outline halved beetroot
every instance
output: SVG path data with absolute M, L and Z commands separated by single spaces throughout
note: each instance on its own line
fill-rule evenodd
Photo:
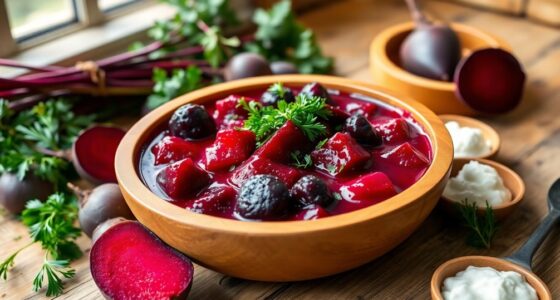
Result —
M 338 132 L 328 140 L 322 148 L 314 150 L 311 154 L 314 166 L 319 169 L 325 171 L 334 176 L 354 170 L 366 167 L 370 156 L 370 154 L 365 150 L 347 133 Z
M 407 142 L 392 149 L 385 153 L 381 154 L 381 158 L 385 159 L 395 165 L 402 167 L 425 167 L 429 165 L 429 159 L 422 153 L 411 145 L 411 144 Z
M 255 175 L 266 174 L 276 176 L 285 184 L 290 188 L 302 175 L 298 169 L 279 163 L 273 161 L 267 158 L 257 156 L 253 156 L 242 165 L 236 169 L 231 178 L 232 183 L 238 186 L 242 186 L 244 182 Z
M 90 267 L 93 280 L 106 298 L 118 300 L 123 299 L 186 299 L 192 284 L 194 273 L 192 262 L 186 257 L 162 242 L 158 237 L 136 221 L 120 220 L 112 219 L 98 227 L 94 236 L 96 237 L 90 255 Z
M 311 143 L 300 129 L 291 121 L 287 121 L 281 128 L 277 130 L 271 138 L 262 146 L 256 151 L 256 154 L 269 159 L 279 162 L 289 162 L 291 158 L 291 152 L 298 151 L 304 152 L 311 147 Z
M 198 156 L 204 149 L 204 145 L 200 143 L 185 140 L 181 138 L 173 136 L 166 136 L 157 144 L 151 150 L 155 157 L 155 165 L 177 162 L 178 161 L 187 158 L 194 158 Z
M 157 183 L 167 195 L 174 199 L 179 199 L 187 197 L 196 193 L 209 182 L 210 177 L 206 172 L 198 167 L 191 158 L 186 158 L 186 159 L 176 162 L 167 166 L 159 172 L 156 178 Z
M 201 192 L 198 198 L 188 203 L 186 208 L 194 212 L 203 214 L 216 215 L 222 214 L 233 211 L 233 205 L 232 201 L 235 199 L 236 191 L 231 187 L 227 185 L 217 185 L 215 186 L 211 186 Z
M 521 101 L 526 76 L 520 63 L 512 54 L 504 50 L 495 48 L 488 48 L 475 51 L 470 55 L 462 60 L 457 67 L 455 72 L 454 79 L 456 86 L 456 94 L 464 103 L 473 109 L 480 112 L 493 114 L 504 113 L 513 110 Z
M 206 149 L 206 168 L 211 171 L 216 171 L 226 169 L 242 162 L 249 157 L 255 148 L 256 139 L 255 134 L 251 131 L 230 129 L 228 130 L 223 130 L 218 132 L 213 145 Z
M 293 217 L 293 220 L 313 220 L 323 218 L 330 216 L 330 214 L 322 207 L 318 205 L 311 205 L 309 206 L 304 208 Z
M 397 193 L 390 179 L 382 172 L 376 172 L 372 173 L 369 173 L 351 181 L 340 188 L 340 193 L 343 199 L 350 201 L 355 200 L 365 200 L 377 202 L 389 198 Z
M 76 170 L 81 177 L 95 184 L 99 184 L 109 182 L 117 182 L 114 166 L 115 156 L 118 146 L 125 134 L 125 131 L 119 128 L 104 126 L 94 126 L 83 131 L 77 138 L 73 145 L 72 152 L 72 161 Z
M 379 119 L 372 122 L 372 126 L 382 137 L 385 142 L 391 144 L 400 143 L 405 141 L 409 138 L 410 134 L 410 129 L 407 121 L 402 118 L 388 118 L 384 119 Z

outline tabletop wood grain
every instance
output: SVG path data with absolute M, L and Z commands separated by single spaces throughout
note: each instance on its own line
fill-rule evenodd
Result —
M 522 62 L 529 77 L 523 104 L 514 112 L 505 116 L 483 119 L 497 130 L 502 138 L 502 148 L 496 159 L 517 171 L 524 180 L 527 188 L 525 199 L 520 208 L 501 224 L 492 248 L 488 250 L 470 248 L 464 244 L 465 230 L 436 209 L 414 235 L 395 249 L 379 259 L 349 272 L 317 280 L 289 283 L 262 283 L 233 278 L 196 266 L 194 284 L 190 296 L 195 299 L 429 299 L 429 279 L 438 265 L 451 258 L 472 254 L 504 256 L 514 251 L 528 236 L 547 212 L 546 193 L 549 186 L 560 174 L 560 54 L 560 30 L 534 23 L 522 18 L 482 11 L 447 2 L 429 1 L 425 7 L 447 20 L 479 27 L 503 38 L 512 45 L 515 54 Z M 336 57 L 336 73 L 341 76 L 367 81 L 371 81 L 368 69 L 368 46 L 375 34 L 390 25 L 409 20 L 408 13 L 402 0 L 344 0 L 325 5 L 306 12 L 300 20 L 314 29 L 327 54 Z M 18 256 L 15 268 L 10 271 L 8 281 L 0 283 L 0 299 L 44 299 L 44 293 L 31 292 L 31 282 L 43 258 L 39 247 L 35 245 Z M 549 286 L 554 297 L 560 297 L 560 228 L 555 228 L 534 258 L 534 270 Z M 81 237 L 78 243 L 87 255 L 72 264 L 77 272 L 75 277 L 65 283 L 65 293 L 59 299 L 100 299 L 101 295 L 92 281 L 87 257 L 91 246 L 88 237 Z M 0 258 L 3 259 L 15 250 L 29 242 L 26 230 L 14 217 L 4 212 L 0 216 Z

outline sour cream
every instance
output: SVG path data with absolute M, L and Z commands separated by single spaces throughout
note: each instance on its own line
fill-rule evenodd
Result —
M 459 171 L 456 177 L 450 178 L 444 190 L 443 195 L 447 199 L 459 202 L 476 203 L 476 206 L 485 207 L 487 201 L 490 206 L 495 206 L 512 200 L 512 193 L 504 184 L 502 179 L 496 170 L 492 167 L 488 165 L 482 164 L 476 161 L 470 161 Z
M 480 129 L 471 127 L 461 127 L 456 121 L 448 121 L 445 125 L 451 136 L 453 141 L 455 157 L 461 158 L 468 157 L 479 157 L 490 152 L 491 148 L 490 142 L 485 139 Z
M 521 274 L 513 271 L 499 271 L 489 267 L 478 267 L 470 266 L 465 270 L 457 273 L 454 277 L 450 277 L 444 280 L 442 291 L 443 296 L 445 300 L 537 300 L 538 298 L 535 290 L 525 279 Z

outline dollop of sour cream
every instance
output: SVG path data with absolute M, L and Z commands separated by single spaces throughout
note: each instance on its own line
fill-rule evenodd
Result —
M 471 127 L 461 127 L 456 121 L 448 121 L 445 125 L 451 136 L 454 146 L 454 151 L 455 157 L 461 158 L 468 157 L 479 157 L 491 151 L 491 145 L 489 141 L 485 139 L 480 129 Z
M 463 202 L 466 200 L 468 204 L 476 203 L 477 206 L 485 207 L 487 201 L 490 206 L 495 206 L 512 200 L 512 193 L 504 184 L 502 179 L 496 170 L 492 167 L 488 165 L 482 164 L 477 161 L 471 161 L 465 164 L 455 177 L 449 179 L 442 195 L 451 201 Z
M 453 277 L 450 277 L 444 280 L 442 291 L 443 296 L 445 300 L 537 300 L 538 298 L 535 289 L 529 285 L 522 275 L 513 271 L 499 271 L 489 267 L 478 267 L 470 266 L 465 270 L 458 273 Z

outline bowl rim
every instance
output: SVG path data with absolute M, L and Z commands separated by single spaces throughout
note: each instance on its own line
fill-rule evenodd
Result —
M 378 56 L 383 63 L 376 65 L 377 68 L 382 68 L 385 73 L 414 85 L 436 90 L 441 90 L 455 93 L 455 83 L 452 81 L 448 82 L 431 79 L 416 75 L 405 70 L 396 64 L 388 57 L 386 49 L 388 42 L 396 36 L 405 32 L 413 30 L 415 26 L 414 22 L 405 22 L 389 27 L 378 34 L 374 39 L 371 45 L 371 51 L 373 55 Z M 460 34 L 465 34 L 477 37 L 484 40 L 488 44 L 488 48 L 502 48 L 509 51 L 510 47 L 503 41 L 497 37 L 474 27 L 458 23 L 451 23 L 450 25 L 454 30 Z
M 498 162 L 492 160 L 480 158 L 455 158 L 452 164 L 452 173 L 453 171 L 453 166 L 457 163 L 461 163 L 465 164 L 471 161 L 477 161 L 477 162 L 491 166 L 499 172 L 501 171 L 509 173 L 514 179 L 515 188 L 505 185 L 513 194 L 513 190 L 519 190 L 518 194 L 513 195 L 513 198 L 509 201 L 495 206 L 491 206 L 495 212 L 499 210 L 505 209 L 516 205 L 520 203 L 524 198 L 525 190 L 525 185 L 523 179 L 519 175 L 519 174 L 510 168 Z M 442 194 L 441 198 L 442 200 L 452 204 L 459 203 L 446 197 Z M 484 212 L 486 208 L 485 207 L 477 206 L 477 211 Z
M 442 114 L 438 115 L 444 124 L 451 121 L 457 122 L 462 127 L 464 126 L 475 127 L 481 130 L 483 135 L 488 135 L 490 138 L 490 142 L 492 143 L 490 151 L 484 154 L 479 156 L 457 157 L 455 159 L 463 158 L 468 159 L 488 159 L 496 156 L 499 151 L 501 147 L 501 138 L 497 131 L 493 127 L 482 121 L 471 117 L 453 114 Z
M 499 265 L 496 269 L 499 271 L 506 271 L 504 270 L 514 271 L 524 276 L 526 281 L 533 281 L 537 284 L 528 283 L 535 289 L 540 300 L 547 300 L 551 299 L 551 294 L 548 287 L 541 278 L 531 271 L 524 268 L 514 263 L 498 257 L 470 255 L 472 256 L 461 256 L 446 261 L 439 266 L 434 272 L 431 278 L 430 286 L 431 286 L 432 299 L 437 300 L 443 299 L 443 295 L 441 291 L 444 280 L 448 277 L 443 278 L 444 274 L 444 271 L 456 265 L 461 265 L 465 264 L 470 265 L 474 265 L 478 267 L 494 265 L 494 266 Z M 541 294 L 544 294 L 545 298 L 540 298 Z
M 430 110 L 418 102 L 408 99 L 404 101 L 381 88 L 367 83 L 338 77 L 321 75 L 277 75 L 250 78 L 213 85 L 181 96 L 165 104 L 143 117 L 130 128 L 118 147 L 115 159 L 115 166 L 118 182 L 125 195 L 129 195 L 137 205 L 187 226 L 202 228 L 218 232 L 227 232 L 245 235 L 286 235 L 316 231 L 322 231 L 345 226 L 349 226 L 382 216 L 403 208 L 422 198 L 421 196 L 429 192 L 449 174 L 452 165 L 453 153 L 451 138 L 440 119 Z M 261 221 L 255 222 L 235 220 L 195 213 L 179 207 L 162 199 L 145 186 L 137 172 L 138 156 L 141 148 L 154 129 L 172 114 L 174 110 L 188 102 L 194 101 L 201 102 L 215 100 L 232 93 L 263 88 L 277 82 L 284 82 L 290 85 L 303 85 L 310 82 L 318 82 L 332 89 L 339 89 L 346 92 L 359 93 L 373 97 L 385 103 L 408 111 L 416 122 L 421 125 L 431 141 L 433 159 L 429 168 L 419 180 L 407 189 L 383 202 L 354 211 L 322 219 L 305 221 Z

